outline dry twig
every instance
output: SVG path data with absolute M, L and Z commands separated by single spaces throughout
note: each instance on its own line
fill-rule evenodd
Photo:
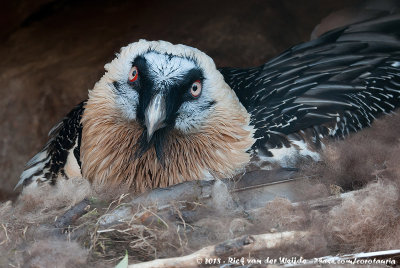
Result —
M 86 198 L 80 202 L 76 205 L 71 208 L 60 217 L 59 217 L 55 223 L 55 227 L 61 229 L 67 228 L 69 226 L 76 220 L 80 217 L 88 212 L 90 207 L 90 201 Z
M 310 232 L 293 231 L 288 232 L 276 233 L 269 234 L 249 235 L 226 241 L 222 243 L 203 248 L 189 255 L 174 258 L 158 259 L 152 261 L 129 265 L 128 268 L 140 268 L 161 267 L 165 268 L 172 267 L 197 267 L 206 258 L 218 258 L 240 256 L 253 252 L 277 248 L 288 243 L 292 243 L 296 240 L 310 235 Z

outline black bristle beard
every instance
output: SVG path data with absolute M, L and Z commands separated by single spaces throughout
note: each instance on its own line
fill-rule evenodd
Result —
M 135 154 L 136 158 L 141 158 L 153 145 L 155 148 L 157 158 L 163 167 L 165 167 L 165 156 L 164 145 L 166 141 L 168 132 L 170 131 L 170 128 L 166 127 L 156 131 L 153 135 L 153 136 L 149 142 L 147 140 L 147 131 L 145 128 L 138 140 L 138 145 L 137 150 Z

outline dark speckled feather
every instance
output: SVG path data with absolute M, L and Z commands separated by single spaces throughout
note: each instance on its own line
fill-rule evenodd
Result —
M 400 105 L 400 15 L 395 15 L 340 28 L 327 33 L 315 40 L 293 47 L 274 59 L 259 67 L 246 69 L 224 68 L 220 69 L 226 81 L 236 93 L 240 100 L 251 115 L 252 123 L 256 127 L 255 137 L 257 141 L 252 148 L 260 152 L 264 152 L 264 156 L 272 156 L 268 149 L 287 147 L 293 139 L 304 140 L 306 129 L 315 150 L 319 148 L 323 137 L 341 138 L 351 132 L 357 131 L 371 124 L 374 119 L 380 115 L 389 113 Z
M 49 135 L 50 139 L 41 151 L 36 155 L 26 164 L 24 172 L 21 175 L 20 180 L 16 187 L 22 184 L 27 185 L 34 181 L 49 181 L 54 184 L 58 175 L 65 175 L 64 170 L 69 154 L 72 153 L 80 167 L 80 146 L 82 130 L 82 126 L 80 122 L 84 109 L 85 102 L 82 102 L 67 114 L 64 119 L 50 130 Z M 70 152 L 73 147 L 75 149 Z

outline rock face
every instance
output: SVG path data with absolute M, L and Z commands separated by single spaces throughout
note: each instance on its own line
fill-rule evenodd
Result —
M 30 20 L 32 14 L 36 14 L 37 11 L 44 10 L 49 10 L 49 7 L 51 7 L 54 0 L 36 0 L 32 1 L 26 0 L 16 0 L 12 1 L 2 1 L 0 4 L 1 9 L 0 24 L 0 41 L 6 39 L 8 35 L 17 30 L 18 30 L 19 26 L 25 22 Z
M 45 12 L 39 8 L 50 1 L 21 1 L 2 10 L 0 16 L 3 20 L 0 35 L 5 41 L 0 44 L 0 166 L 2 170 L 0 174 L 0 189 L 5 199 L 16 183 L 26 161 L 42 148 L 47 139 L 47 133 L 73 106 L 86 98 L 87 92 L 102 75 L 104 71 L 103 66 L 112 59 L 121 47 L 142 38 L 153 40 L 165 40 L 175 43 L 181 43 L 196 47 L 205 52 L 213 58 L 218 66 L 250 66 L 260 64 L 284 50 L 297 43 L 308 40 L 315 25 L 331 12 L 344 6 L 359 3 L 359 0 L 337 0 L 277 1 L 273 0 L 265 1 L 250 0 L 237 3 L 226 0 L 220 1 L 204 0 L 182 1 L 63 1 L 54 9 L 47 3 Z M 23 15 L 18 11 L 21 6 L 28 7 Z M 15 15 L 4 17 L 6 13 Z

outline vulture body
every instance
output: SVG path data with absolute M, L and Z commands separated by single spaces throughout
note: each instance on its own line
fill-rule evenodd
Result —
M 258 165 L 266 167 L 274 163 L 284 167 L 293 167 L 302 158 L 318 159 L 326 139 L 338 139 L 369 126 L 378 116 L 393 112 L 400 104 L 400 15 L 391 15 L 335 29 L 314 40 L 293 47 L 263 65 L 252 68 L 217 68 L 210 57 L 196 49 L 182 45 L 175 45 L 162 41 L 151 42 L 143 40 L 124 47 L 113 61 L 105 66 L 106 73 L 90 92 L 88 99 L 77 106 L 56 126 L 49 132 L 50 138 L 44 149 L 28 162 L 18 185 L 35 185 L 45 182 L 56 183 L 59 178 L 83 177 L 102 185 L 126 185 L 139 192 L 149 188 L 164 187 L 187 180 L 221 178 L 237 174 L 253 159 Z

